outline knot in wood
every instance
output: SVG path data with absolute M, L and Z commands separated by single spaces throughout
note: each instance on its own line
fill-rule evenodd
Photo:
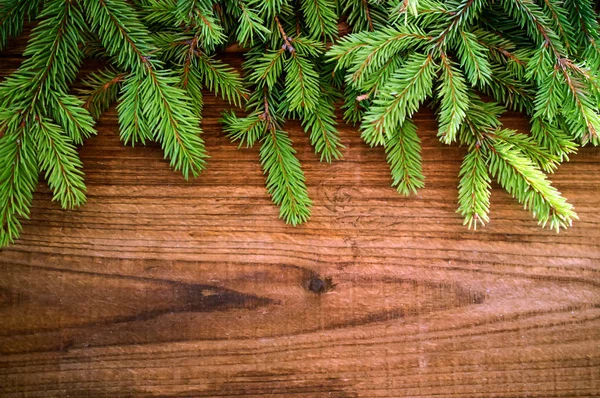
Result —
M 332 283 L 332 279 L 333 278 L 329 277 L 322 279 L 314 275 L 309 281 L 308 286 L 308 290 L 316 294 L 321 294 L 332 290 L 336 285 Z

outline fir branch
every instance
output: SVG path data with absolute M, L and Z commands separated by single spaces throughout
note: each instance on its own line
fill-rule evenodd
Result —
M 224 129 L 230 139 L 234 142 L 239 140 L 239 147 L 251 147 L 262 138 L 267 130 L 267 123 L 264 116 L 258 111 L 256 111 L 246 117 L 242 118 L 237 117 L 234 112 L 227 112 L 222 115 L 221 122 L 225 125 Z
M 67 94 L 61 94 L 58 92 L 52 92 L 49 96 L 49 103 L 50 113 L 52 117 L 74 144 L 83 144 L 84 139 L 96 134 L 94 127 L 94 119 L 85 107 L 83 101 L 73 95 Z
M 216 46 L 226 42 L 226 36 L 223 29 L 218 20 L 213 14 L 213 1 L 205 0 L 179 0 L 177 3 L 177 13 L 179 17 L 178 24 L 182 24 L 194 30 L 203 48 L 207 51 L 212 51 Z
M 19 36 L 23 29 L 24 20 L 30 20 L 36 17 L 43 0 L 31 0 L 27 1 L 19 0 L 4 0 L 0 2 L 0 51 L 7 45 L 9 38 Z
M 470 104 L 465 113 L 464 123 L 461 125 L 459 142 L 464 145 L 471 147 L 475 145 L 482 146 L 485 134 L 491 134 L 500 129 L 501 125 L 499 118 L 501 114 L 505 111 L 505 108 L 494 102 L 485 102 L 476 94 L 472 92 L 468 92 Z
M 83 108 L 87 109 L 95 120 L 99 119 L 102 113 L 108 109 L 112 103 L 116 101 L 122 84 L 127 74 L 115 70 L 109 67 L 97 73 L 90 73 L 82 82 L 83 88 L 78 90 L 79 95 L 84 101 Z
M 86 15 L 93 31 L 97 33 L 103 45 L 109 54 L 113 57 L 120 68 L 136 71 L 149 68 L 158 61 L 154 60 L 150 56 L 157 50 L 150 39 L 150 32 L 139 20 L 133 8 L 123 0 L 82 0 L 86 10 Z
M 282 74 L 284 67 L 284 59 L 283 55 L 285 51 L 284 48 L 276 51 L 269 51 L 259 56 L 256 54 L 249 54 L 249 59 L 245 65 L 245 69 L 252 70 L 253 71 L 249 78 L 252 82 L 259 84 L 265 84 L 270 90 L 277 83 L 279 78 Z
M 318 100 L 317 108 L 312 112 L 303 112 L 301 115 L 302 124 L 305 130 L 309 132 L 312 145 L 315 147 L 315 152 L 320 155 L 320 160 L 330 162 L 334 159 L 341 159 L 342 155 L 340 149 L 344 147 L 341 143 L 339 135 L 335 127 L 336 123 L 335 121 L 334 106 L 325 96 L 321 95 Z
M 525 27 L 530 37 L 538 45 L 551 48 L 556 54 L 565 52 L 564 48 L 558 36 L 550 27 L 551 26 L 544 13 L 541 7 L 532 0 L 502 0 L 501 3 L 507 13 L 517 21 L 521 27 Z
M 178 8 L 178 0 L 155 0 L 145 1 L 139 1 L 138 6 L 144 8 L 145 12 L 142 17 L 142 20 L 148 25 L 167 27 L 172 27 L 177 26 L 180 22 L 180 14 Z
M 420 48 L 431 40 L 431 36 L 427 35 L 418 28 L 414 26 L 389 27 L 365 37 L 367 45 L 359 49 L 354 56 L 354 61 L 352 66 L 349 70 L 350 75 L 347 81 L 358 86 L 362 84 L 365 75 L 369 75 L 380 69 L 384 64 L 401 52 L 407 50 Z
M 365 93 L 360 96 L 360 100 L 377 97 L 381 89 L 385 87 L 391 77 L 401 69 L 405 61 L 402 57 L 392 57 L 380 68 L 368 77 L 360 86 L 356 85 L 359 89 Z
M 566 9 L 559 4 L 556 0 L 543 0 L 542 5 L 544 12 L 549 20 L 551 21 L 551 27 L 557 34 L 565 46 L 566 53 L 570 53 L 573 51 L 574 43 L 572 43 L 572 39 L 575 35 L 574 34 L 572 25 L 568 22 L 568 15 Z
M 544 174 L 518 149 L 504 141 L 491 139 L 491 145 L 492 149 L 489 153 L 489 161 L 488 166 L 492 177 L 497 179 L 499 184 L 528 209 L 533 213 L 543 227 L 547 225 L 558 232 L 562 228 L 566 228 L 572 225 L 572 221 L 578 218 L 572 207 L 549 182 Z
M 330 62 L 335 62 L 336 64 L 334 71 L 342 70 L 350 66 L 355 59 L 357 59 L 357 54 L 361 48 L 366 47 L 370 45 L 372 35 L 368 32 L 360 32 L 347 35 L 338 40 L 336 44 L 329 49 L 327 55 L 330 59 Z
M 385 7 L 381 3 L 371 2 L 368 0 L 342 0 L 341 3 L 342 13 L 347 16 L 347 22 L 352 28 L 354 32 L 365 31 L 373 31 L 377 28 L 386 26 L 388 22 L 388 13 Z
M 322 54 L 325 48 L 325 46 L 322 42 L 315 39 L 308 38 L 304 37 L 297 37 L 293 39 L 294 48 L 300 55 L 308 57 L 314 57 L 319 58 Z
M 591 4 L 588 0 L 565 0 L 564 7 L 569 11 L 568 15 L 574 30 L 579 52 L 583 54 L 583 59 L 593 68 L 597 70 L 600 69 L 600 25 L 597 14 L 594 11 Z
M 220 92 L 223 98 L 234 105 L 241 106 L 244 99 L 248 97 L 248 91 L 243 87 L 241 78 L 235 69 L 219 60 L 203 55 L 197 56 L 197 70 L 204 84 L 210 91 L 214 91 L 217 96 Z
M 290 111 L 305 112 L 311 112 L 315 110 L 317 106 L 320 93 L 319 86 L 319 77 L 312 64 L 307 58 L 302 56 L 294 51 L 291 55 L 284 63 L 286 75 L 285 79 L 287 99 Z
M 4 110 L 0 115 L 0 164 L 0 246 L 5 246 L 13 242 L 18 237 L 22 227 L 19 218 L 28 219 L 34 191 L 37 185 L 39 172 L 36 160 L 37 156 L 35 152 L 36 145 L 31 134 L 25 134 L 27 124 L 21 122 L 18 114 L 8 115 Z
M 488 32 L 482 29 L 475 29 L 472 33 L 476 36 L 478 43 L 485 47 L 489 52 L 491 60 L 506 67 L 512 74 L 520 79 L 524 77 L 529 57 L 530 49 L 518 49 L 514 43 L 497 33 Z M 493 70 L 492 77 L 496 73 Z
M 421 102 L 431 95 L 434 75 L 436 68 L 432 56 L 415 53 L 409 58 L 402 70 L 392 76 L 386 86 L 380 93 L 379 97 L 374 100 L 373 105 L 363 116 L 362 136 L 369 145 L 385 144 L 386 136 L 390 138 L 393 131 L 402 125 L 407 117 L 411 117 L 413 113 L 417 111 Z
M 543 117 L 551 122 L 555 118 L 566 95 L 565 89 L 565 82 L 563 76 L 556 66 L 551 73 L 543 77 L 539 92 L 535 99 L 535 112 L 534 117 Z
M 476 19 L 483 9 L 487 4 L 487 0 L 458 0 L 454 1 L 448 2 L 451 6 L 455 6 L 455 11 L 446 14 L 449 18 L 447 25 L 435 39 L 435 47 L 439 49 L 445 46 L 448 42 L 452 42 L 459 31 L 465 27 L 470 25 L 474 19 Z
M 125 105 L 118 108 L 120 113 L 119 117 L 122 124 L 122 138 L 133 143 L 138 139 L 143 141 L 151 136 L 160 142 L 166 156 L 171 158 L 171 166 L 176 170 L 181 170 L 183 175 L 187 179 L 190 173 L 196 177 L 204 167 L 206 155 L 203 141 L 200 137 L 199 119 L 195 113 L 195 109 L 192 102 L 183 90 L 175 87 L 179 80 L 170 71 L 160 70 L 161 64 L 158 60 L 150 58 L 149 53 L 156 50 L 149 39 L 149 34 L 144 26 L 140 24 L 134 10 L 125 1 L 87 0 L 86 4 L 92 25 L 96 29 L 104 45 L 112 56 L 116 56 L 119 64 L 134 71 L 135 76 L 126 83 L 123 92 L 122 101 L 134 99 L 135 108 Z M 137 89 L 139 93 L 131 93 Z
M 139 74 L 133 74 L 125 78 L 121 92 L 120 102 L 117 107 L 120 129 L 120 138 L 126 145 L 130 143 L 133 147 L 138 142 L 144 145 L 148 141 L 152 140 L 152 134 L 149 126 L 150 122 L 144 113 L 142 102 L 141 92 L 143 81 L 143 76 Z
M 384 144 L 387 156 L 387 160 L 390 166 L 392 178 L 392 186 L 397 187 L 397 191 L 405 196 L 411 193 L 417 193 L 417 189 L 424 187 L 424 177 L 422 173 L 420 150 L 420 141 L 417 135 L 417 128 L 409 118 L 399 128 L 395 129 L 391 135 Z
M 264 20 L 270 20 L 274 19 L 277 15 L 281 13 L 282 9 L 287 5 L 285 0 L 248 0 L 248 5 L 252 7 L 260 10 L 260 13 Z
M 409 12 L 413 16 L 417 16 L 419 7 L 419 0 L 397 0 L 392 3 L 390 14 L 393 15 L 397 15 L 397 19 L 404 15 L 406 23 Z
M 491 179 L 488 172 L 486 162 L 486 158 L 482 152 L 482 148 L 478 145 L 473 147 L 465 157 L 461 166 L 459 176 L 461 177 L 459 185 L 458 199 L 459 207 L 457 211 L 464 219 L 464 225 L 468 225 L 468 228 L 477 229 L 478 222 L 483 226 L 489 222 L 489 214 L 491 190 Z
M 457 135 L 465 116 L 465 113 L 469 106 L 469 99 L 467 93 L 467 87 L 461 71 L 450 61 L 446 55 L 442 55 L 440 64 L 442 72 L 439 88 L 440 103 L 438 135 L 442 142 L 449 144 L 456 140 Z
M 526 156 L 535 164 L 540 168 L 547 173 L 551 173 L 557 169 L 559 158 L 538 145 L 529 135 L 515 133 L 517 131 L 506 129 L 494 131 L 494 139 L 502 141 L 512 146 L 522 152 L 522 154 Z
M 66 126 L 73 139 L 78 140 L 92 133 L 92 121 L 84 110 L 73 111 L 72 105 L 78 101 L 66 97 L 69 83 L 74 79 L 83 56 L 79 46 L 83 39 L 81 34 L 85 24 L 81 13 L 76 4 L 63 0 L 48 0 L 40 16 L 42 20 L 34 30 L 24 54 L 28 57 L 23 63 L 20 69 L 8 77 L 0 86 L 0 102 L 2 109 L 0 116 L 0 130 L 3 134 L 1 147 L 5 158 L 13 164 L 0 164 L 0 218 L 0 245 L 12 242 L 18 235 L 20 228 L 18 217 L 27 217 L 31 203 L 31 197 L 39 176 L 38 162 L 43 166 L 57 165 L 56 158 L 51 157 L 56 151 L 44 151 L 44 140 L 40 138 L 36 146 L 34 137 L 41 123 L 47 118 L 48 108 L 53 107 L 52 113 Z M 64 207 L 77 205 L 85 201 L 83 181 L 77 178 L 81 164 L 75 151 L 68 150 L 70 173 L 47 173 L 54 196 Z M 60 148 L 71 148 L 65 132 L 56 129 L 53 139 L 66 143 Z M 69 120 L 76 116 L 79 121 Z M 70 184 L 79 190 L 69 188 Z
M 345 109 L 343 116 L 344 120 L 350 123 L 355 124 L 361 121 L 364 115 L 364 108 L 362 103 L 366 104 L 368 97 L 361 96 L 358 90 L 347 86 L 344 92 L 344 104 L 342 105 L 342 109 Z
M 12 99 L 13 104 L 20 99 L 28 104 L 27 112 L 33 109 L 41 99 L 45 98 L 49 93 L 58 90 L 64 93 L 68 92 L 68 85 L 75 79 L 78 68 L 83 58 L 83 54 L 78 45 L 84 41 L 81 33 L 84 28 L 85 24 L 82 14 L 75 4 L 65 0 L 49 0 L 46 4 L 40 16 L 42 20 L 33 30 L 31 39 L 26 48 L 24 54 L 27 58 L 19 69 L 3 83 L 10 87 L 14 79 L 24 78 L 32 81 L 26 87 L 20 86 L 21 91 L 14 87 L 12 93 L 16 97 Z
M 206 154 L 203 141 L 200 137 L 201 132 L 198 119 L 194 112 L 189 99 L 183 90 L 173 86 L 178 82 L 178 78 L 167 71 L 156 71 L 150 75 L 152 79 L 144 79 L 140 86 L 142 111 L 155 139 L 160 142 L 166 157 L 171 159 L 170 165 L 176 170 L 180 170 L 186 180 L 190 173 L 195 177 L 204 169 Z
M 516 79 L 507 71 L 500 66 L 496 65 L 492 65 L 491 84 L 483 86 L 480 83 L 479 87 L 483 92 L 494 97 L 498 102 L 503 104 L 508 108 L 517 111 L 526 111 L 529 113 L 534 107 L 534 92 L 530 83 L 526 81 Z
M 267 35 L 269 35 L 270 31 L 264 24 L 258 13 L 243 1 L 239 0 L 237 7 L 240 11 L 240 15 L 238 19 L 238 26 L 236 32 L 236 37 L 239 43 L 243 45 L 249 45 L 254 46 L 255 36 L 262 41 L 266 40 Z
M 577 146 L 573 139 L 566 134 L 564 128 L 560 127 L 561 124 L 565 122 L 558 118 L 552 122 L 548 122 L 542 118 L 534 117 L 531 126 L 531 135 L 540 147 L 547 148 L 550 153 L 558 158 L 561 162 L 569 159 L 568 155 L 576 152 Z
M 202 91 L 204 77 L 198 66 L 198 61 L 190 57 L 190 58 L 185 61 L 183 66 L 178 73 L 179 79 L 177 86 L 185 91 L 189 97 L 194 108 L 196 114 L 200 118 L 204 103 Z
M 460 31 L 461 40 L 458 41 L 458 57 L 462 66 L 465 70 L 465 74 L 470 83 L 474 86 L 478 84 L 485 85 L 489 85 L 490 83 L 492 72 L 487 56 L 487 49 L 478 42 L 476 37 L 472 32 Z
M 53 199 L 59 201 L 63 208 L 71 208 L 82 205 L 85 201 L 85 192 L 86 190 L 83 179 L 82 164 L 77 154 L 76 148 L 70 143 L 68 139 L 60 129 L 60 127 L 52 123 L 48 119 L 39 118 L 33 124 L 33 137 L 37 144 L 37 148 L 39 167 L 40 172 L 44 172 L 49 185 L 54 194 Z
M 306 222 L 310 215 L 310 209 L 312 202 L 308 196 L 304 174 L 296 157 L 291 141 L 285 132 L 274 128 L 268 128 L 260 149 L 260 157 L 262 166 L 267 178 L 267 189 L 274 203 L 280 206 L 280 217 L 287 223 L 296 225 Z
M 318 38 L 333 39 L 337 34 L 338 29 L 337 24 L 337 16 L 335 12 L 335 3 L 331 0 L 305 0 L 301 2 L 301 7 L 308 29 L 309 37 Z
M 198 37 L 195 35 L 188 32 L 159 31 L 152 34 L 152 41 L 156 48 L 155 54 L 164 62 L 178 64 L 191 63 L 198 51 Z

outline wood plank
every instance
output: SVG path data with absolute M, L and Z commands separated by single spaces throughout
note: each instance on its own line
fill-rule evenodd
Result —
M 202 396 L 371 397 L 429 396 L 468 397 L 567 397 L 600 395 L 600 214 L 600 151 L 585 147 L 551 177 L 557 187 L 574 204 L 580 218 L 572 228 L 559 234 L 539 228 L 528 212 L 494 184 L 490 226 L 469 232 L 456 212 L 457 173 L 465 149 L 440 145 L 436 137 L 436 124 L 430 111 L 424 109 L 415 118 L 422 141 L 426 187 L 413 197 L 401 197 L 392 188 L 383 149 L 365 146 L 355 128 L 340 124 L 345 160 L 331 164 L 319 163 L 298 123 L 287 123 L 304 170 L 314 206 L 310 223 L 295 228 L 282 223 L 266 192 L 256 149 L 239 149 L 222 134 L 218 119 L 224 103 L 207 94 L 202 126 L 210 156 L 208 171 L 189 183 L 170 170 L 158 146 L 127 148 L 120 143 L 114 108 L 98 123 L 98 135 L 88 140 L 81 150 L 88 189 L 88 204 L 72 212 L 60 209 L 43 183 L 36 192 L 31 216 L 18 243 L 0 252 L 0 395 L 4 397 Z M 1 61 L 0 76 L 17 67 L 20 58 L 11 52 Z M 510 113 L 504 119 L 506 126 L 526 130 L 528 125 L 521 115 Z M 239 55 L 228 56 L 229 60 L 239 64 Z

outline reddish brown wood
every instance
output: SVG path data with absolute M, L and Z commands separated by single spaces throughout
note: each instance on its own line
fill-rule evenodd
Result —
M 81 150 L 88 189 L 88 203 L 78 210 L 62 211 L 41 183 L 20 241 L 0 253 L 0 395 L 4 397 L 202 396 L 371 397 L 430 396 L 564 397 L 600 395 L 600 212 L 600 150 L 583 148 L 551 178 L 575 206 L 580 218 L 572 229 L 558 234 L 539 228 L 528 212 L 494 185 L 490 225 L 476 232 L 467 230 L 456 213 L 457 175 L 464 149 L 439 145 L 433 115 L 425 109 L 415 117 L 422 140 L 426 188 L 406 199 L 392 189 L 383 150 L 363 145 L 355 128 L 341 124 L 345 161 L 320 164 L 298 124 L 288 123 L 315 204 L 310 222 L 294 229 L 277 219 L 278 211 L 266 193 L 256 149 L 239 149 L 224 137 L 217 120 L 224 104 L 207 94 L 203 122 L 204 136 L 211 157 L 208 170 L 190 183 L 170 170 L 158 147 L 125 147 L 120 143 L 114 109 L 98 123 L 98 136 L 89 139 Z M 509 113 L 504 120 L 508 127 L 528 129 L 523 117 Z M 309 287 L 329 277 L 335 288 L 319 294 Z M 18 58 L 4 58 L 3 75 L 18 65 Z

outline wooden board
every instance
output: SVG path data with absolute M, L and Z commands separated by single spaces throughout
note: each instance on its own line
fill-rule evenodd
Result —
M 114 109 L 98 123 L 98 133 L 81 148 L 88 190 L 88 204 L 74 211 L 61 210 L 43 183 L 36 192 L 31 216 L 18 243 L 0 252 L 0 395 L 4 397 L 207 397 L 399 397 L 403 396 L 470 397 L 567 397 L 600 395 L 600 150 L 586 147 L 551 178 L 575 206 L 580 218 L 571 229 L 560 234 L 540 229 L 529 213 L 494 184 L 490 226 L 470 232 L 456 213 L 458 170 L 465 149 L 440 145 L 435 136 L 437 125 L 428 109 L 415 116 L 422 142 L 426 188 L 406 199 L 390 188 L 389 172 L 382 149 L 365 146 L 355 128 L 340 124 L 345 160 L 331 164 L 319 163 L 298 123 L 287 124 L 304 169 L 313 203 L 311 222 L 296 228 L 284 224 L 266 192 L 256 149 L 239 149 L 222 134 L 218 119 L 224 104 L 208 95 L 202 124 L 210 158 L 208 171 L 189 183 L 170 170 L 158 147 L 125 147 L 120 143 Z M 525 118 L 508 113 L 504 119 L 506 126 L 527 130 Z M 9 53 L 1 69 L 3 76 L 19 64 Z

